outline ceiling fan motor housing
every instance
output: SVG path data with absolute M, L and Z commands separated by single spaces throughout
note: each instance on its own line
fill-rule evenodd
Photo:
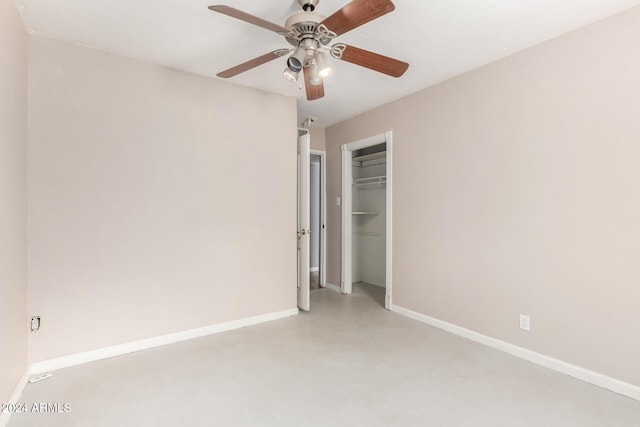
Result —
M 316 34 L 317 25 L 325 19 L 325 16 L 314 12 L 299 12 L 289 17 L 285 23 L 285 27 L 290 31 L 285 36 L 285 38 L 289 44 L 297 47 L 302 40 L 308 38 L 313 38 L 318 40 L 323 45 L 329 44 L 332 39 Z

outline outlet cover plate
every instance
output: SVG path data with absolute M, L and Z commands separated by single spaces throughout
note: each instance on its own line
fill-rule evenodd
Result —
M 520 329 L 524 330 L 525 331 L 530 331 L 530 317 L 527 315 L 522 315 L 521 313 L 520 318 Z

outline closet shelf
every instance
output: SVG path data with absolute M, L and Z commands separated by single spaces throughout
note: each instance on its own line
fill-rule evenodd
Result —
M 370 236 L 377 237 L 381 236 L 381 234 L 376 232 L 354 232 L 353 235 L 360 236 Z
M 352 158 L 353 161 L 362 162 L 369 161 L 373 160 L 386 159 L 386 151 L 382 151 L 380 152 L 358 156 Z
M 381 212 L 377 211 L 353 211 L 352 214 L 355 215 L 377 215 Z
M 386 183 L 386 175 L 381 175 L 383 176 L 377 176 L 362 178 L 354 179 L 352 183 L 356 186 L 369 185 L 378 184 L 382 184 Z

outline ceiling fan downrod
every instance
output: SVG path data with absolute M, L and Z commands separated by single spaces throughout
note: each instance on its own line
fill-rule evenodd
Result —
M 313 12 L 318 4 L 319 0 L 298 0 L 298 2 L 301 6 L 304 11 L 306 12 L 308 11 Z

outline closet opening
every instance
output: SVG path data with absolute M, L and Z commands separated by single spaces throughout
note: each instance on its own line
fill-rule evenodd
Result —
M 374 295 L 379 295 L 381 305 L 390 310 L 391 305 L 391 231 L 392 206 L 391 181 L 392 135 L 390 131 L 377 136 L 348 144 L 342 146 L 343 187 L 342 244 L 342 269 L 341 291 L 345 294 L 351 294 L 355 285 Z

